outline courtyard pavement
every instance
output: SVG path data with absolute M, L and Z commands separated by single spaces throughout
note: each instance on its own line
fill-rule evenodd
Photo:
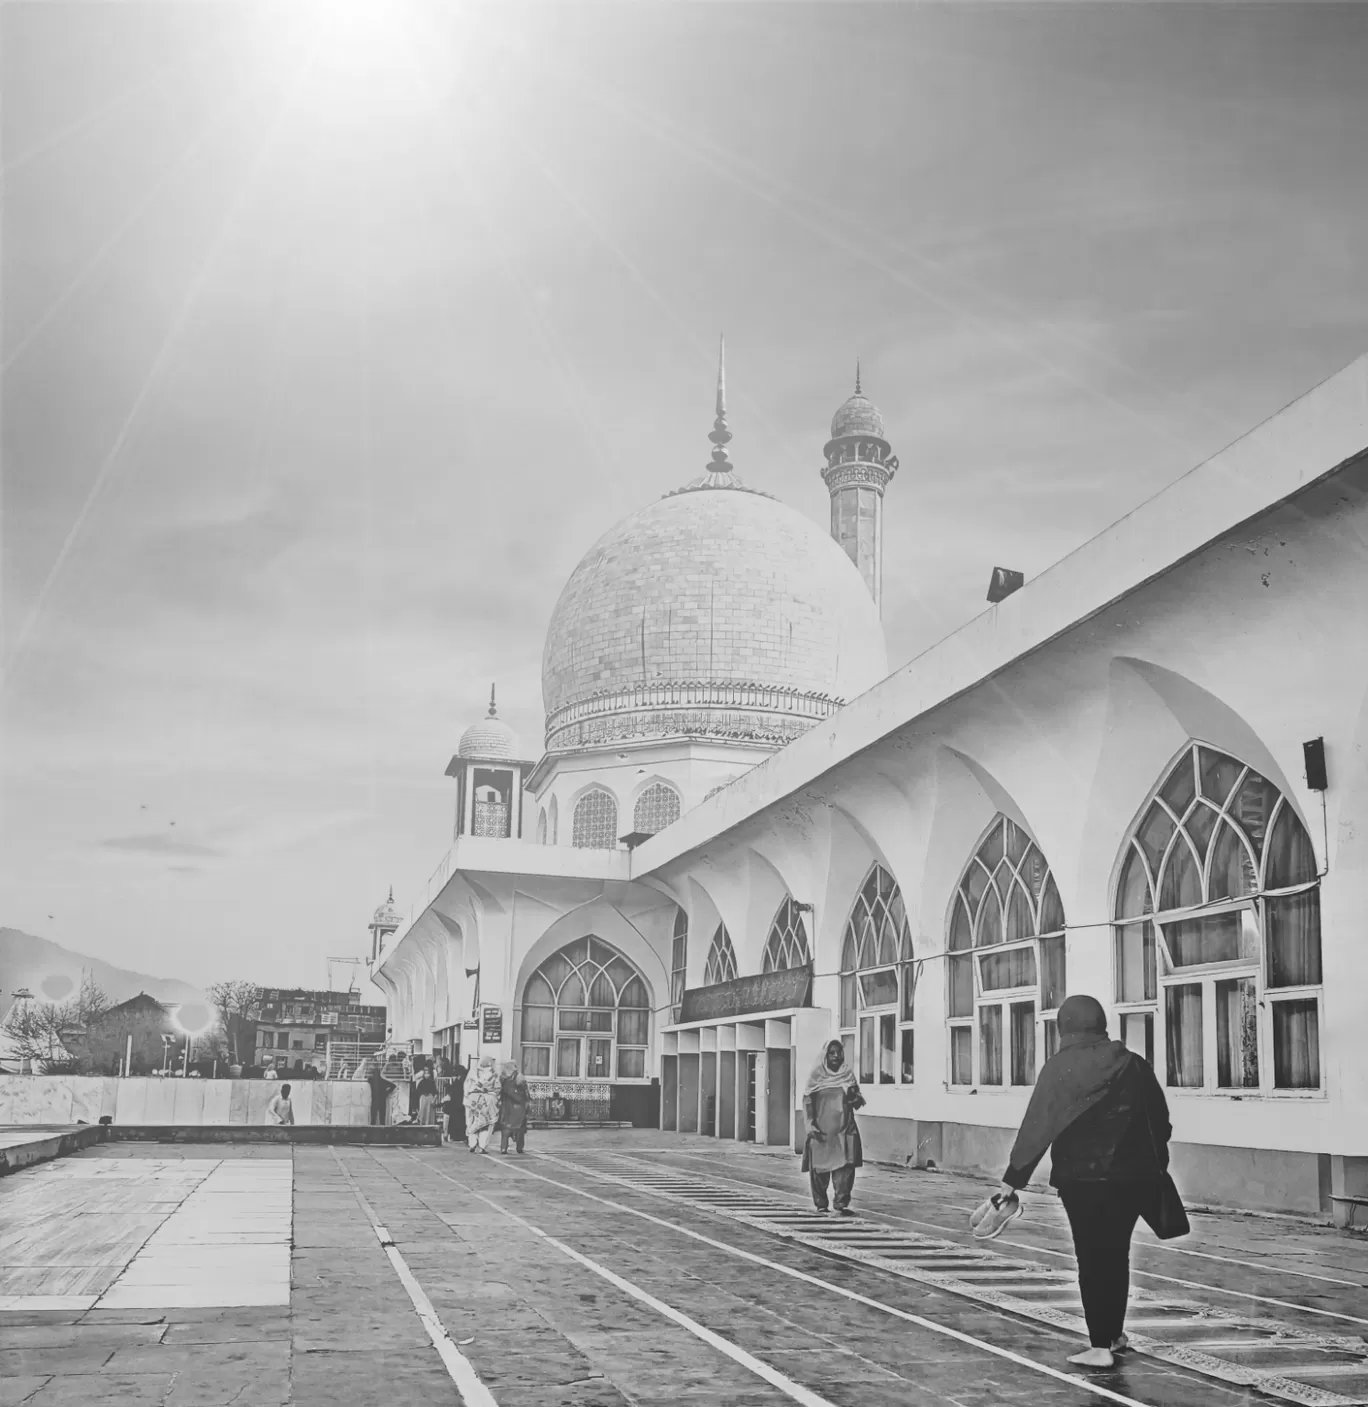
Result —
M 644 1131 L 532 1133 L 527 1156 L 474 1156 L 461 1149 L 110 1144 L 0 1179 L 0 1404 L 321 1407 L 461 1403 L 476 1407 L 599 1407 L 651 1403 L 882 1407 L 882 1403 L 1185 1406 L 1291 1401 L 1326 1407 L 1368 1401 L 1368 1240 L 1292 1219 L 1196 1214 L 1191 1238 L 1167 1245 L 1137 1238 L 1131 1327 L 1142 1351 L 1123 1355 L 1114 1371 L 1082 1376 L 1064 1360 L 1081 1345 L 1067 1229 L 1052 1196 L 1029 1196 L 1027 1215 L 986 1251 L 967 1236 L 967 1210 L 983 1196 L 985 1183 L 957 1175 L 865 1168 L 858 1177 L 853 1219 L 813 1216 L 796 1157 L 755 1147 Z

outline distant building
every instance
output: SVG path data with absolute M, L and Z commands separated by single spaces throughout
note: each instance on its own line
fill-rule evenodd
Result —
M 255 1065 L 291 1066 L 297 1061 L 320 1068 L 324 1063 L 330 1042 L 366 1045 L 384 1042 L 387 1010 L 382 1006 L 360 1004 L 357 992 L 337 992 L 300 989 L 264 989 L 257 1019 Z

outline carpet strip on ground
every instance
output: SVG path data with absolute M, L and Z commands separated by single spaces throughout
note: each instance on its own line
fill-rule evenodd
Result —
M 865 1220 L 819 1214 L 798 1198 L 713 1180 L 701 1174 L 661 1171 L 658 1164 L 620 1154 L 605 1154 L 621 1170 L 615 1173 L 545 1154 L 546 1160 L 627 1188 L 709 1211 L 790 1241 L 1030 1319 L 1087 1336 L 1074 1272 Z M 1144 1289 L 1132 1289 L 1127 1329 L 1134 1351 L 1232 1385 L 1246 1387 L 1303 1407 L 1368 1407 L 1368 1349 L 1362 1339 L 1318 1333 Z

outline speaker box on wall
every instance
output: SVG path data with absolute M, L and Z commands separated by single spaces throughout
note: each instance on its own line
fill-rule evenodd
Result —
M 1305 773 L 1307 788 L 1323 792 L 1328 789 L 1324 743 L 1323 737 L 1303 743 Z

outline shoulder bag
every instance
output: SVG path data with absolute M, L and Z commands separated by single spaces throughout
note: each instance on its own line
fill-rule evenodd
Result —
M 1189 1218 L 1176 1185 L 1166 1166 L 1166 1159 L 1162 1165 L 1147 1100 L 1144 1105 L 1145 1119 L 1156 1164 L 1163 1167 L 1156 1186 L 1156 1193 L 1153 1204 L 1143 1217 L 1159 1240 L 1167 1240 L 1185 1236 L 1191 1231 Z

